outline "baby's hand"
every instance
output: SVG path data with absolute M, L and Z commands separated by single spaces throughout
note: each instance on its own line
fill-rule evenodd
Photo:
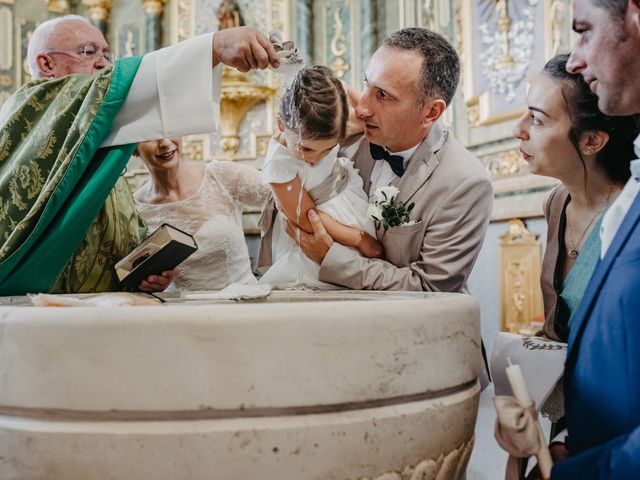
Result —
M 384 250 L 381 243 L 374 238 L 366 232 L 361 232 L 360 239 L 357 246 L 358 249 L 364 257 L 371 258 L 383 258 Z

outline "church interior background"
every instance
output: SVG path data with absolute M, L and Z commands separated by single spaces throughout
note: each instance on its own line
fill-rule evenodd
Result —
M 243 0 L 237 1 L 193 0 L 0 0 L 0 104 L 29 78 L 25 60 L 28 40 L 36 25 L 50 17 L 72 13 L 84 15 L 103 31 L 114 52 L 120 57 L 139 55 L 202 33 L 243 23 L 256 26 L 267 32 L 275 26 L 295 42 L 309 63 L 326 64 L 347 84 L 359 86 L 369 57 L 388 33 L 407 26 L 423 26 L 438 31 L 454 44 L 462 60 L 463 74 L 456 98 L 442 121 L 478 158 L 492 175 L 496 199 L 491 224 L 470 282 L 471 293 L 481 306 L 484 339 L 489 349 L 497 330 L 530 331 L 543 316 L 538 280 L 546 230 L 542 209 L 543 198 L 555 181 L 529 174 L 511 134 L 516 118 L 522 114 L 528 77 L 540 70 L 545 60 L 562 51 L 568 51 L 572 41 L 570 27 L 570 0 L 297 0 Z M 220 133 L 189 137 L 185 143 L 185 157 L 203 161 L 218 159 L 240 162 L 260 168 L 268 141 L 273 132 L 280 80 L 270 70 L 243 75 L 225 75 Z M 245 213 L 245 230 L 251 253 L 255 254 L 259 240 L 256 227 L 258 211 Z M 126 174 L 134 188 L 145 180 L 144 169 L 133 160 Z

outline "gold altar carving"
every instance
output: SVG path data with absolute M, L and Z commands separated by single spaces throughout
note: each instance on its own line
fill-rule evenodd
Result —
M 567 9 L 564 0 L 546 0 L 545 5 L 545 16 L 548 20 L 545 22 L 546 52 L 546 59 L 551 58 L 560 52 L 562 44 L 562 35 L 565 24 L 565 14 Z
M 69 13 L 70 9 L 69 0 L 45 0 L 46 5 L 49 12 L 60 14 L 65 14 Z
M 237 155 L 240 145 L 239 127 L 248 112 L 260 102 L 269 100 L 276 92 L 275 88 L 256 84 L 250 81 L 250 73 L 244 73 L 226 66 L 223 70 L 222 79 L 220 113 L 221 147 L 223 152 L 220 158 L 230 160 L 241 158 Z M 244 22 L 238 4 L 232 0 L 224 0 L 217 11 L 220 29 L 242 26 Z
M 159 16 L 163 13 L 164 7 L 168 0 L 142 0 L 143 8 L 144 12 L 150 15 Z
M 183 157 L 191 160 L 204 161 L 205 142 L 209 138 L 204 135 L 192 135 L 183 139 Z
M 177 43 L 192 37 L 194 36 L 195 28 L 195 13 L 194 0 L 172 0 L 170 4 L 171 6 L 171 37 L 172 43 Z
M 543 311 L 542 295 L 540 285 L 541 263 L 541 247 L 537 234 L 528 230 L 521 219 L 513 219 L 508 222 L 508 231 L 500 237 L 500 266 L 501 330 L 514 333 L 533 334 L 540 328 L 543 320 Z
M 7 76 L 10 82 L 7 86 L 7 80 L 0 80 L 2 82 L 0 86 L 7 87 L 13 85 L 13 80 L 8 71 L 14 66 L 13 51 L 14 46 L 13 39 L 13 28 L 14 16 L 11 8 L 5 5 L 0 10 L 0 71 L 5 71 L 6 73 L 2 76 Z
M 216 12 L 219 22 L 219 30 L 237 27 L 245 25 L 244 20 L 237 2 L 233 0 L 222 0 Z
M 491 175 L 493 179 L 521 175 L 528 173 L 528 167 L 526 162 L 518 150 L 514 149 L 510 149 L 499 153 L 500 154 L 490 155 L 483 159 L 483 162 Z
M 225 66 L 223 71 L 221 92 L 220 123 L 222 137 L 221 142 L 223 153 L 221 158 L 232 160 L 237 159 L 237 153 L 240 146 L 240 139 L 238 132 L 241 122 L 252 108 L 260 102 L 269 100 L 276 92 L 275 88 L 251 83 L 249 73 L 243 73 Z
M 108 19 L 112 6 L 112 0 L 82 0 L 82 2 L 88 9 L 90 18 L 95 21 L 105 21 Z
M 497 0 L 496 11 L 498 15 L 497 22 L 497 26 L 502 36 L 502 46 L 503 56 L 501 61 L 497 64 L 497 68 L 504 69 L 513 67 L 515 63 L 509 51 L 509 40 L 508 36 L 510 27 L 512 22 L 507 10 L 507 0 Z
M 331 52 L 334 57 L 334 61 L 329 66 L 336 76 L 341 79 L 343 78 L 346 72 L 350 70 L 350 66 L 343 58 L 347 50 L 345 42 L 346 39 L 343 30 L 343 23 L 340 14 L 340 8 L 337 8 L 334 12 L 334 35 L 331 41 Z

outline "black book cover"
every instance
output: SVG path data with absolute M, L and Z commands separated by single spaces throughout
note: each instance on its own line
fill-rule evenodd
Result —
M 136 248 L 116 265 L 116 271 L 120 279 L 120 285 L 123 291 L 139 291 L 138 285 L 150 275 L 160 275 L 165 271 L 174 269 L 198 249 L 197 244 L 191 235 L 168 224 L 164 224 L 151 234 Z M 172 239 L 171 235 L 180 237 Z

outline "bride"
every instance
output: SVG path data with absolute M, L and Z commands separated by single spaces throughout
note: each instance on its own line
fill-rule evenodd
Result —
M 260 174 L 256 169 L 228 161 L 190 162 L 182 161 L 182 141 L 178 138 L 148 141 L 139 144 L 134 154 L 143 160 L 150 173 L 150 179 L 135 193 L 136 207 L 147 223 L 150 232 L 165 222 L 193 235 L 198 245 L 198 250 L 177 268 L 178 275 L 166 291 L 197 290 L 219 290 L 232 283 L 257 283 L 251 271 L 250 261 L 242 226 L 242 206 L 261 207 L 270 194 L 269 188 L 262 185 Z

